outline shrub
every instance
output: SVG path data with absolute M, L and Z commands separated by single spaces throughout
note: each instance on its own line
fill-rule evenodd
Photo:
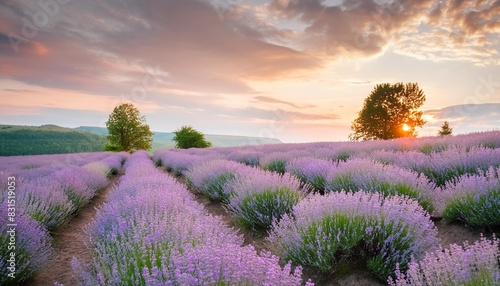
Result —
M 439 187 L 443 187 L 449 182 L 453 182 L 461 176 L 467 174 L 477 174 L 481 171 L 487 171 L 490 166 L 496 167 L 500 167 L 500 149 L 493 149 L 481 147 L 473 147 L 469 149 L 459 148 L 449 148 L 448 150 L 438 153 L 432 153 L 428 156 L 422 154 L 417 152 L 409 152 L 400 154 L 399 159 L 399 165 L 409 168 L 419 173 L 423 173 Z
M 82 167 L 71 166 L 54 174 L 54 176 L 60 186 L 71 202 L 74 206 L 76 211 L 78 211 L 85 207 L 96 194 L 97 190 L 91 188 L 92 184 L 88 187 L 87 182 L 93 179 L 99 180 L 91 175 L 96 172 L 94 172 Z M 106 183 L 107 181 L 103 175 L 102 175 Z
M 409 262 L 408 269 L 404 274 L 397 265 L 395 279 L 389 277 L 388 282 L 390 286 L 399 286 L 412 285 L 416 286 L 449 285 L 500 285 L 500 249 L 499 240 L 495 237 L 491 240 L 482 237 L 480 241 L 476 241 L 472 246 L 466 243 L 463 247 L 455 244 L 451 245 L 448 249 L 440 249 L 436 251 L 427 253 L 420 261 L 416 262 Z
M 0 224 L 0 285 L 17 285 L 33 276 L 36 272 L 46 265 L 52 251 L 51 242 L 51 238 L 43 225 L 22 213 L 17 213 L 15 220 L 16 225 L 15 230 L 15 249 L 8 248 L 13 245 L 11 243 L 10 228 L 7 223 Z M 8 260 L 11 256 L 11 252 L 15 252 L 15 266 L 14 277 L 8 276 L 11 272 L 8 267 L 10 267 L 10 263 Z M 0 216 L 7 219 L 7 203 L 1 203 Z
M 278 173 L 283 174 L 286 172 L 286 165 L 287 161 L 291 158 L 291 155 L 287 153 L 283 152 L 274 152 L 266 154 L 259 159 L 260 165 L 262 169 Z
M 386 281 L 388 276 L 393 275 L 397 262 L 402 269 L 406 269 L 411 257 L 419 259 L 428 251 L 436 249 L 440 243 L 437 237 L 437 231 L 428 214 L 414 201 L 404 197 L 396 196 L 385 198 L 379 194 L 360 192 L 355 193 L 337 192 L 322 196 L 314 195 L 310 196 L 298 203 L 290 214 L 284 215 L 281 221 L 273 223 L 269 238 L 273 248 L 277 251 L 284 261 L 291 260 L 298 264 L 311 266 L 322 271 L 332 270 L 340 258 L 360 256 L 367 258 L 367 266 L 377 278 Z
M 31 217 L 42 224 L 50 230 L 54 229 L 64 223 L 74 212 L 76 208 L 66 194 L 61 184 L 59 184 L 55 178 L 40 178 L 40 179 L 30 181 L 19 186 L 16 199 L 18 208 Z
M 225 186 L 225 193 L 229 193 L 233 194 L 229 199 L 228 208 L 236 219 L 246 228 L 257 229 L 268 228 L 274 220 L 279 220 L 283 214 L 290 212 L 293 206 L 298 203 L 303 194 L 301 189 L 299 180 L 289 174 L 281 175 L 277 173 L 264 171 L 257 169 L 251 169 L 243 173 L 237 174 L 236 178 L 229 184 Z
M 500 167 L 495 170 L 492 166 L 487 172 L 481 172 L 477 175 L 467 175 L 460 177 L 456 184 L 448 184 L 445 192 L 448 197 L 443 213 L 443 217 L 448 221 L 452 221 L 459 220 L 464 222 L 471 226 L 486 226 L 493 227 L 500 226 Z
M 181 152 L 168 151 L 166 152 L 159 152 L 159 156 L 155 156 L 156 162 L 161 162 L 165 167 L 167 171 L 171 171 L 179 175 L 190 168 L 198 162 L 200 161 L 200 157 L 198 156 L 188 154 Z
M 309 157 L 302 157 L 304 158 L 299 158 L 289 161 L 286 166 L 286 171 L 296 176 L 303 182 L 310 185 L 317 191 L 324 191 L 326 177 L 329 172 L 335 165 L 330 161 Z
M 412 171 L 395 166 L 389 165 L 385 165 L 366 159 L 354 159 L 347 162 L 339 164 L 330 170 L 326 178 L 325 189 L 326 192 L 336 192 L 344 190 L 357 192 L 356 191 L 361 190 L 380 193 L 385 196 L 402 195 L 407 196 L 416 200 L 421 204 L 421 206 L 431 214 L 434 208 L 431 198 L 434 191 L 435 186 L 429 182 L 427 178 Z
M 193 247 L 186 245 L 182 254 L 178 253 L 172 255 L 171 260 L 171 269 L 164 268 L 160 269 L 156 268 L 146 274 L 145 280 L 151 285 L 160 283 L 167 280 L 174 285 L 267 285 L 279 286 L 303 285 L 301 277 L 301 267 L 296 267 L 292 272 L 291 263 L 286 264 L 282 269 L 279 265 L 279 258 L 268 253 L 263 253 L 259 256 L 253 246 L 249 245 L 242 247 L 238 245 L 216 242 Z M 308 280 L 305 286 L 315 285 Z
M 260 158 L 264 153 L 259 151 L 255 151 L 243 149 L 244 150 L 237 150 L 232 152 L 227 155 L 227 159 L 241 163 L 251 166 L 259 166 L 259 162 Z
M 212 200 L 219 201 L 228 202 L 231 193 L 227 193 L 227 188 L 223 188 L 226 184 L 232 181 L 237 173 L 249 168 L 245 165 L 231 161 L 225 160 L 214 160 L 205 162 L 195 165 L 185 172 L 185 176 L 189 184 L 194 187 L 200 192 Z

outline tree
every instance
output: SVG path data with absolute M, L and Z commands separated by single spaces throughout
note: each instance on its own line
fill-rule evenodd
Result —
M 183 126 L 174 132 L 175 135 L 172 140 L 176 142 L 175 147 L 181 149 L 196 148 L 206 148 L 212 146 L 211 142 L 205 141 L 204 134 L 196 130 L 190 126 Z
M 442 125 L 440 130 L 438 131 L 438 135 L 440 136 L 451 135 L 452 133 L 453 128 L 450 127 L 448 122 L 446 120 L 443 125 Z
M 153 132 L 150 131 L 150 127 L 146 123 L 145 117 L 140 115 L 139 110 L 129 103 L 125 103 L 114 108 L 113 112 L 109 115 L 109 119 L 106 123 L 109 135 L 107 136 L 108 142 L 106 145 L 105 149 L 111 151 L 125 151 L 130 152 L 134 150 L 147 150 L 151 149 Z
M 362 110 L 358 113 L 358 117 L 352 122 L 351 128 L 354 132 L 349 135 L 349 138 L 354 141 L 362 139 L 363 140 L 390 139 L 404 137 L 417 137 L 416 127 L 421 127 L 427 122 L 421 118 L 424 112 L 417 110 L 422 106 L 426 99 L 423 91 L 419 88 L 417 83 L 399 83 L 393 84 L 385 83 L 376 85 L 374 89 L 371 93 L 365 100 Z

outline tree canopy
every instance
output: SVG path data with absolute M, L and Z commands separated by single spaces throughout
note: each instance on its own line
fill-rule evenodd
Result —
M 175 147 L 180 149 L 197 148 L 206 148 L 212 146 L 211 142 L 206 141 L 204 134 L 196 130 L 190 126 L 183 126 L 174 132 L 175 135 L 172 140 L 176 143 Z
M 108 142 L 106 145 L 106 150 L 113 151 L 125 151 L 130 152 L 136 150 L 147 150 L 151 149 L 153 132 L 150 131 L 150 127 L 146 124 L 146 120 L 144 116 L 141 116 L 139 110 L 129 103 L 125 103 L 114 108 L 113 112 L 109 115 L 109 119 L 106 123 L 109 135 L 107 136 Z
M 362 140 L 391 139 L 403 137 L 413 137 L 417 136 L 416 127 L 421 127 L 427 122 L 421 118 L 424 112 L 417 110 L 422 106 L 426 99 L 423 91 L 419 88 L 417 83 L 397 83 L 393 84 L 387 83 L 376 85 L 374 89 L 369 96 L 365 99 L 363 107 L 359 113 L 357 118 L 352 122 L 351 128 L 354 132 L 349 135 L 350 140 Z
M 442 125 L 440 130 L 438 131 L 438 135 L 440 136 L 451 135 L 452 133 L 453 128 L 450 127 L 448 122 L 446 120 L 443 125 Z

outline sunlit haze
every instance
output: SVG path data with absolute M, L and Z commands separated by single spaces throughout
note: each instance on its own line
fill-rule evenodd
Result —
M 418 0 L 341 0 L 209 1 L 205 0 L 101 1 L 53 0 L 30 1 L 7 0 L 0 3 L 0 124 L 35 125 L 54 124 L 66 127 L 104 126 L 110 112 L 120 103 L 131 102 L 141 111 L 153 131 L 171 132 L 183 125 L 190 125 L 203 133 L 212 134 L 274 137 L 286 142 L 347 141 L 351 123 L 363 105 L 364 100 L 378 83 L 417 82 L 427 98 L 422 110 L 428 123 L 422 129 L 418 128 L 419 136 L 435 135 L 446 119 L 455 134 L 499 129 L 500 123 L 500 1 L 489 0 L 453 1 Z

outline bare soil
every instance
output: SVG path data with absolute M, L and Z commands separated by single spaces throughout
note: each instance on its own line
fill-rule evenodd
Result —
M 67 222 L 51 233 L 53 238 L 54 253 L 51 258 L 43 269 L 33 277 L 22 285 L 29 286 L 54 285 L 54 281 L 69 286 L 78 284 L 78 279 L 74 276 L 70 261 L 76 256 L 81 261 L 88 264 L 92 261 L 90 249 L 87 246 L 87 236 L 84 232 L 85 227 L 94 219 L 97 210 L 102 204 L 106 202 L 107 195 L 117 183 L 119 179 L 120 175 L 116 175 L 111 178 L 108 186 L 97 194 L 88 205 Z

